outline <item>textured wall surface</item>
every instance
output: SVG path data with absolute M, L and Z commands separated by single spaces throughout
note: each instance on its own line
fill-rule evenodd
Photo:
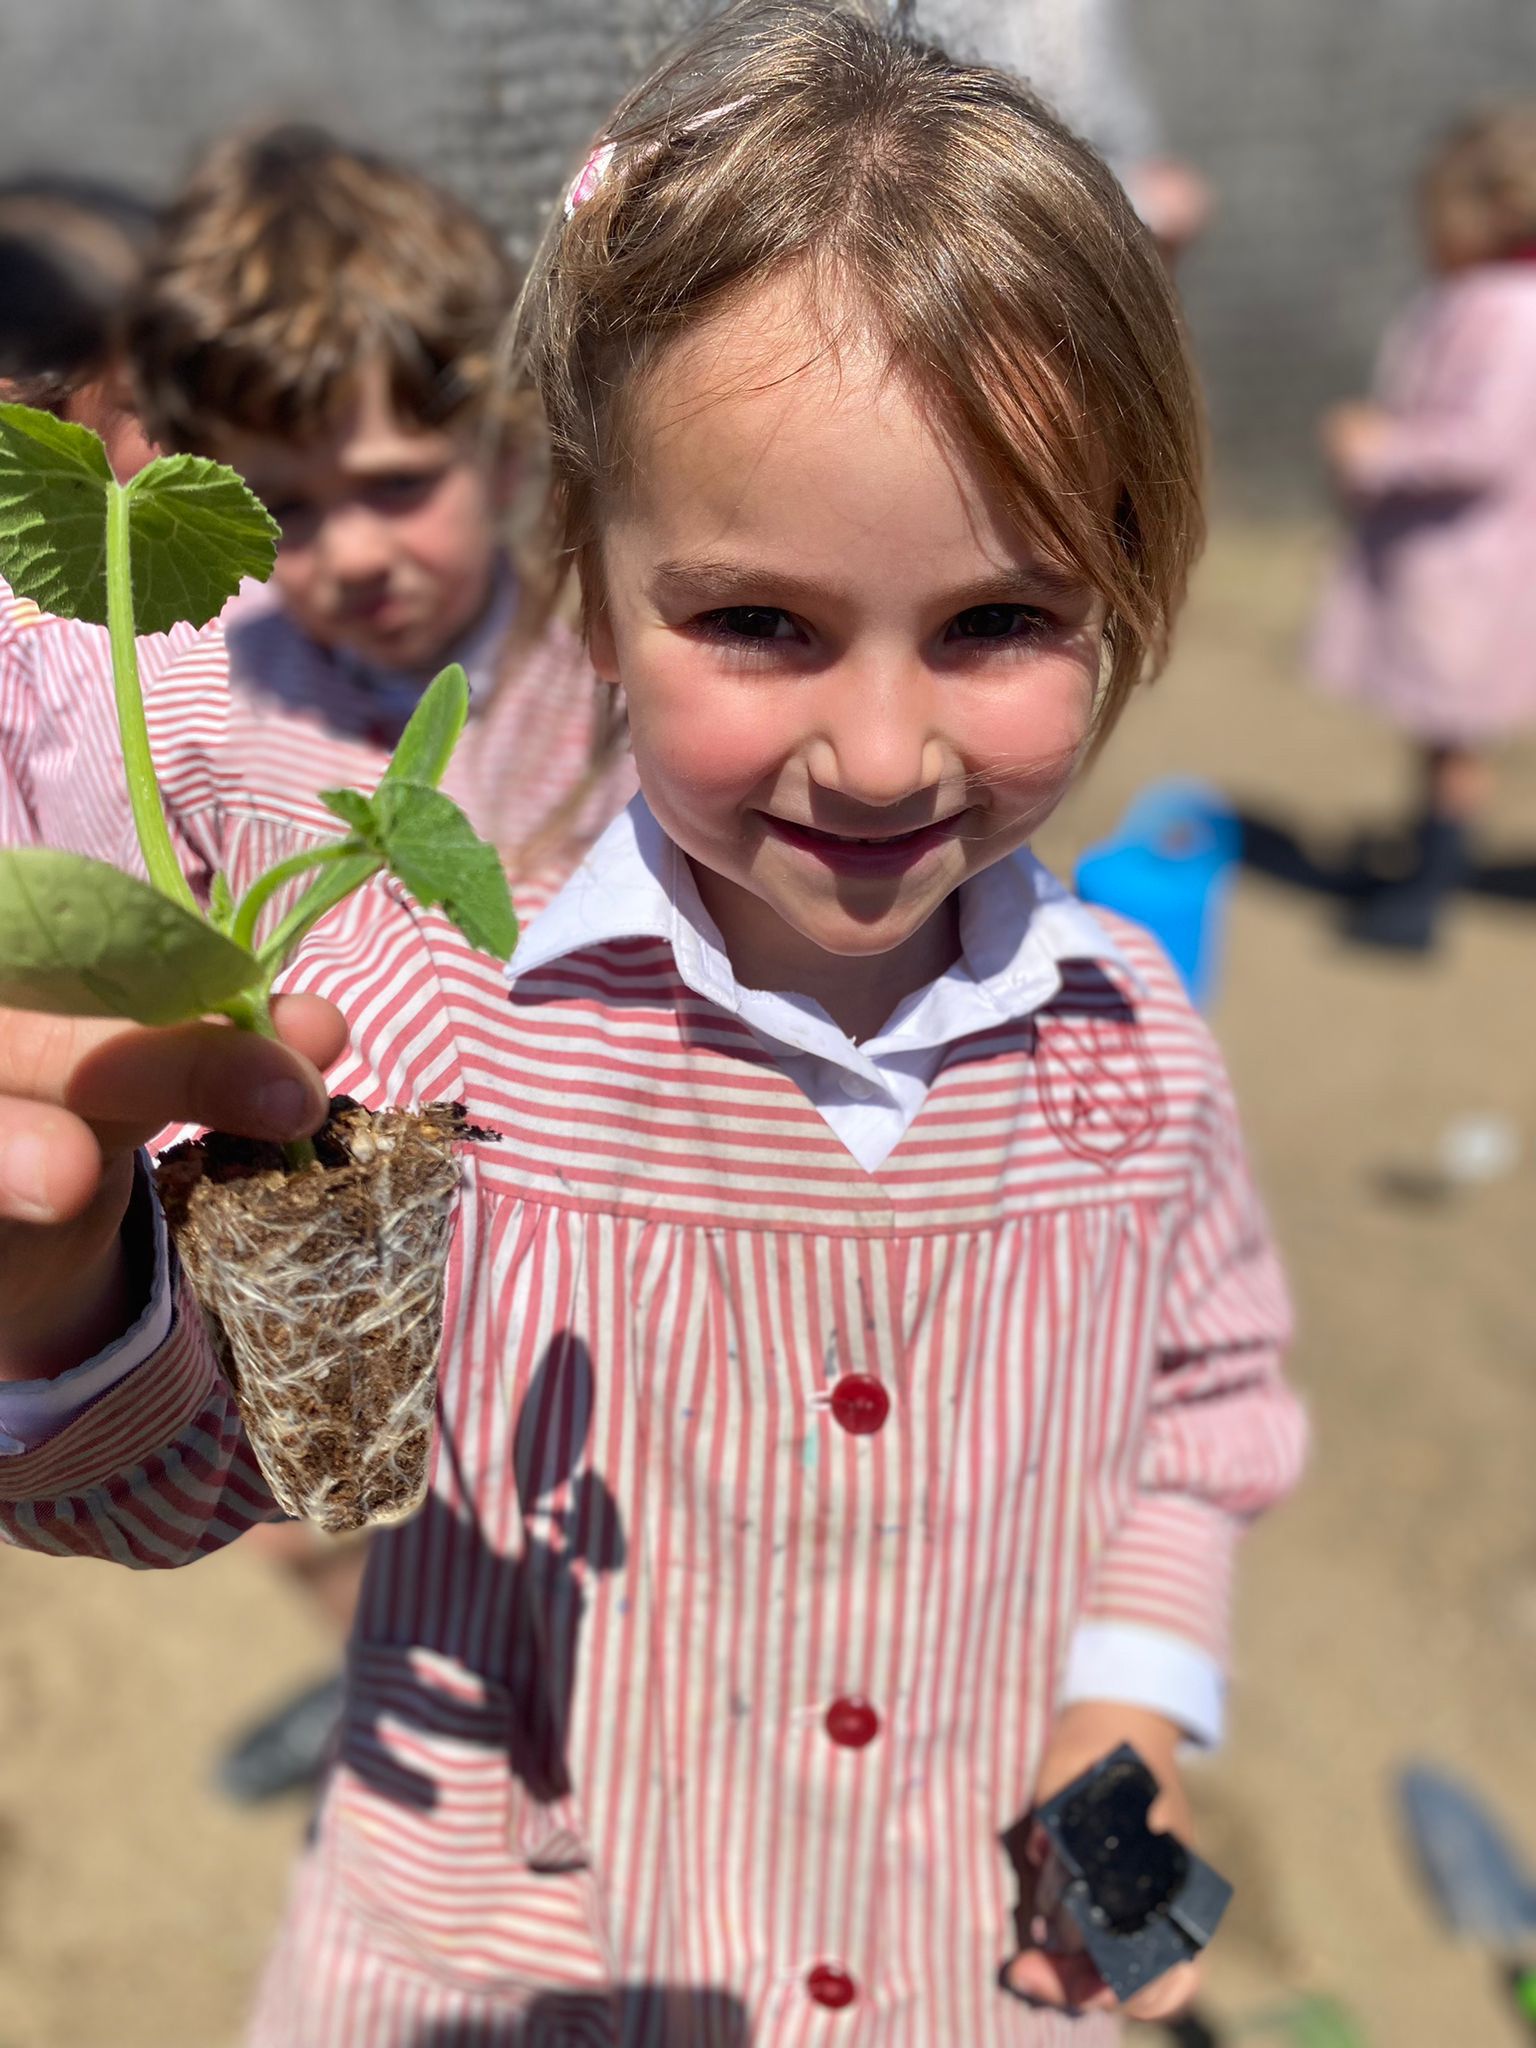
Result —
M 1207 375 L 1225 480 L 1249 499 L 1282 500 L 1314 485 L 1313 426 L 1317 406 L 1363 379 L 1383 320 L 1414 279 L 1409 182 L 1427 139 L 1457 110 L 1490 93 L 1536 89 L 1536 0 L 1127 0 L 1136 39 L 1170 144 L 1206 171 L 1221 199 L 1216 224 L 1186 266 L 1184 286 Z M 196 0 L 0 0 L 0 173 L 36 165 L 129 176 L 163 188 L 196 140 L 232 120 L 297 111 L 427 158 L 488 210 L 521 246 L 595 126 L 671 14 L 703 0 Z
M 1139 41 L 1170 139 L 1211 177 L 1221 205 L 1208 237 L 1188 262 L 1183 284 L 1207 373 L 1224 473 L 1250 495 L 1293 491 L 1313 478 L 1313 424 L 1318 404 L 1355 388 L 1366 375 L 1383 320 L 1417 279 L 1411 186 L 1426 145 L 1455 115 L 1488 96 L 1536 92 L 1536 4 L 1531 0 L 1135 0 Z
M 122 176 L 161 190 L 178 175 L 192 147 L 231 122 L 291 114 L 331 122 L 356 135 L 414 150 L 428 146 L 453 68 L 440 0 L 0 0 L 0 176 L 36 169 Z

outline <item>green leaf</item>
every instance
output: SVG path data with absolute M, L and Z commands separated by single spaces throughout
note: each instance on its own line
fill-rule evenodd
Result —
M 356 825 L 357 832 L 382 854 L 390 870 L 424 907 L 439 904 L 474 946 L 498 958 L 507 959 L 516 943 L 517 925 L 504 870 L 496 849 L 478 836 L 460 809 L 440 791 L 420 785 L 386 779 L 375 789 L 368 826 Z
M 228 934 L 233 918 L 235 908 L 231 890 L 226 875 L 221 871 L 215 871 L 211 881 L 209 903 L 209 918 L 216 930 Z
M 444 669 L 426 690 L 401 735 L 383 779 L 401 781 L 437 788 L 469 715 L 469 684 L 463 666 L 454 664 Z
M 103 444 L 93 431 L 21 405 L 0 403 L 0 570 L 15 590 L 49 611 L 99 624 L 106 621 L 106 494 L 114 481 Z
M 1325 1997 L 1307 1996 L 1293 2004 L 1257 2016 L 1252 2023 L 1254 2031 L 1281 2036 L 1295 2048 L 1365 2048 L 1365 2037 L 1350 2013 L 1335 2001 Z
M 255 958 L 146 883 L 96 860 L 44 848 L 0 849 L 0 1004 L 58 1014 L 128 1018 L 150 1026 L 177 1023 L 219 1008 L 262 979 Z
M 89 430 L 22 405 L 0 404 L 0 569 L 16 590 L 52 613 L 99 624 L 107 622 L 106 515 L 108 493 L 121 488 L 129 500 L 129 553 L 134 589 L 134 627 L 136 634 L 161 633 L 180 621 L 200 626 L 217 613 L 246 576 L 263 579 L 271 573 L 279 533 L 273 520 L 234 471 L 200 457 L 178 456 L 155 459 L 125 486 L 116 485 L 100 438 Z
M 370 845 L 377 843 L 377 824 L 372 803 L 365 794 L 354 789 L 340 788 L 320 792 L 320 800 L 327 810 L 344 822 Z
M 201 457 L 182 455 L 153 460 L 125 486 L 130 498 L 130 557 L 133 577 L 135 630 L 139 634 L 164 632 L 180 621 L 199 627 L 217 614 L 247 576 L 265 581 L 273 568 L 279 532 L 275 522 L 234 470 Z

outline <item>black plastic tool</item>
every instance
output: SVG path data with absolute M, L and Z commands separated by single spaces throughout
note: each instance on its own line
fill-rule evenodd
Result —
M 1044 1830 L 1061 1865 L 1064 1879 L 1061 1906 L 1079 1931 L 1089 1957 L 1105 1985 L 1123 2002 L 1178 1964 L 1192 1960 L 1209 1943 L 1232 1895 L 1232 1886 L 1173 1835 L 1151 1831 L 1146 1816 L 1160 1788 L 1134 1747 L 1122 1745 L 1036 1810 L 1032 1821 Z

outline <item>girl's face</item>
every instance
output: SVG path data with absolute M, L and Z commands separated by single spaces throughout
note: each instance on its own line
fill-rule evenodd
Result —
M 1500 238 L 1495 212 L 1486 193 L 1479 191 L 1464 166 L 1454 160 L 1431 171 L 1420 188 L 1419 219 L 1421 236 L 1430 268 L 1448 276 L 1494 259 L 1499 254 Z
M 356 396 L 330 429 L 297 443 L 229 429 L 210 452 L 242 473 L 281 529 L 272 583 L 288 615 L 308 638 L 379 666 L 429 674 L 484 612 L 493 590 L 509 478 L 478 447 L 472 431 L 435 430 L 401 418 L 393 406 L 382 364 L 372 362 L 358 379 Z
M 963 880 L 1024 844 L 1064 793 L 1089 731 L 1101 656 L 1102 608 L 1095 595 L 1051 564 L 1005 516 L 977 470 L 952 446 L 928 408 L 855 339 L 831 351 L 777 300 L 755 296 L 675 346 L 654 371 L 633 420 L 631 480 L 608 509 L 592 613 L 596 667 L 625 688 L 640 783 L 661 824 L 688 855 L 739 976 L 753 985 L 824 991 L 834 962 L 907 951 L 922 982 L 954 956 L 953 894 Z

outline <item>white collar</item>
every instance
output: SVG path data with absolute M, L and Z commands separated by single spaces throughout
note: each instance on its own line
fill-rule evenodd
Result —
M 719 932 L 701 901 L 689 863 L 638 795 L 604 833 L 562 889 L 525 929 L 507 970 L 510 981 L 578 952 L 623 939 L 652 937 L 669 945 L 679 977 L 691 990 L 740 1020 L 782 1060 L 799 1055 L 830 1063 L 882 1091 L 892 1064 L 921 1067 L 958 1039 L 1034 1013 L 1060 991 L 1065 961 L 1088 959 L 1113 965 L 1132 987 L 1144 993 L 1142 980 L 1103 925 L 1026 849 L 1004 858 L 969 880 L 961 889 L 961 956 L 944 974 L 902 1002 L 877 1036 L 856 1045 L 809 997 L 745 987 L 736 980 Z

